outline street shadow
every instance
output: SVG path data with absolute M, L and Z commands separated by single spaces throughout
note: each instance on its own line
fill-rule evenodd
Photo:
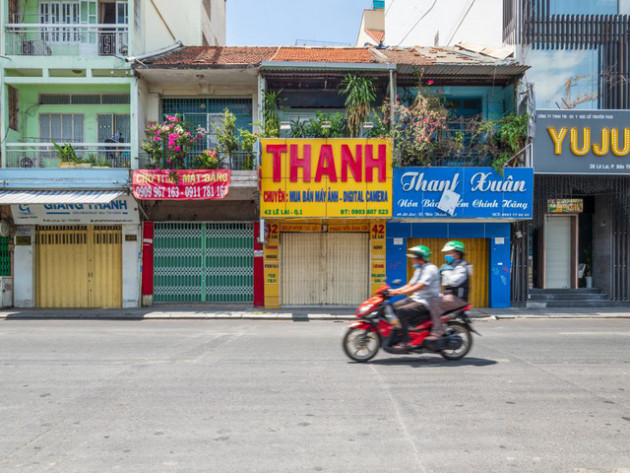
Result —
M 494 360 L 470 357 L 466 357 L 460 360 L 454 361 L 450 361 L 438 356 L 422 355 L 415 357 L 408 356 L 404 357 L 395 355 L 391 358 L 387 358 L 369 361 L 370 364 L 387 366 L 390 365 L 407 365 L 414 368 L 429 367 L 463 367 L 467 366 L 482 367 L 491 366 L 499 363 Z

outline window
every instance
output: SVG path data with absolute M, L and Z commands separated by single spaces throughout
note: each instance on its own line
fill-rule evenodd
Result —
M 447 107 L 454 116 L 459 118 L 461 117 L 468 118 L 477 116 L 482 113 L 482 98 L 468 98 L 449 98 L 447 101 Z
M 17 89 L 13 87 L 9 86 L 8 89 L 9 120 L 9 128 L 18 131 L 19 127 L 19 94 Z
M 51 142 L 66 143 L 71 142 L 80 143 L 84 141 L 84 114 L 39 114 L 40 136 L 40 140 L 44 142 Z
M 42 105 L 102 105 L 121 105 L 130 104 L 130 96 L 126 94 L 47 94 L 39 94 L 39 104 Z
M 130 115 L 126 114 L 102 114 L 98 116 L 98 142 L 103 143 L 112 142 L 110 140 L 121 143 L 128 143 L 130 139 Z
M 618 0 L 550 0 L 550 14 L 585 14 L 600 15 L 611 14 L 615 15 L 618 14 Z
M 44 24 L 59 25 L 75 25 L 80 23 L 80 6 L 78 2 L 46 2 L 39 3 L 40 22 Z M 79 29 L 71 26 L 67 27 L 56 27 L 43 28 L 41 32 L 41 39 L 47 42 L 56 43 L 75 43 L 81 41 L 81 35 Z

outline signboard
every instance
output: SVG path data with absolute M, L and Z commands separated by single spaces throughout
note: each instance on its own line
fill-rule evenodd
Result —
M 372 217 L 379 218 L 391 216 L 392 182 L 392 140 L 378 139 L 262 139 L 261 144 L 261 217 L 266 218 L 326 218 L 330 217 L 359 218 Z
M 536 116 L 536 134 L 534 142 L 534 167 L 536 173 L 549 174 L 630 174 L 630 111 L 622 110 L 538 110 Z
M 529 168 L 505 168 L 503 177 L 490 168 L 467 167 L 463 168 L 451 167 L 437 167 L 421 168 L 407 167 L 394 169 L 394 201 L 393 216 L 400 218 L 413 218 L 506 219 L 510 220 L 531 219 L 533 214 L 533 170 Z M 444 200 L 450 202 L 445 208 Z M 445 193 L 449 199 L 444 199 Z
M 218 169 L 216 170 L 139 170 L 133 172 L 133 196 L 140 200 L 214 200 L 224 198 L 228 195 L 232 172 L 228 169 Z
M 140 224 L 137 201 L 129 196 L 122 196 L 109 203 L 103 204 L 23 204 L 11 206 L 14 222 L 18 225 L 66 225 L 70 224 L 83 225 L 130 224 Z
M 584 203 L 583 199 L 548 199 L 548 213 L 583 213 Z

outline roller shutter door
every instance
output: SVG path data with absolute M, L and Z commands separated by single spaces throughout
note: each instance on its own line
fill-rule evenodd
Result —
M 42 308 L 122 308 L 122 232 L 120 226 L 43 226 L 37 228 L 36 241 L 36 306 Z
M 369 282 L 369 235 L 358 233 L 282 233 L 280 251 L 281 279 L 281 304 L 289 306 L 334 305 L 355 305 L 368 298 Z
M 466 260 L 473 265 L 473 274 L 471 280 L 470 296 L 469 299 L 474 307 L 488 307 L 489 295 L 489 241 L 486 239 L 459 239 L 464 243 L 466 250 Z M 426 238 L 428 239 L 408 239 L 408 248 L 418 245 L 426 245 L 431 249 L 432 255 L 432 262 L 439 267 L 444 263 L 444 258 L 441 250 L 449 239 Z M 412 260 L 408 259 L 408 265 L 407 272 L 409 279 L 413 274 Z

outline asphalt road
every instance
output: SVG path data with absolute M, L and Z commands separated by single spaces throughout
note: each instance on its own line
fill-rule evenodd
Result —
M 449 363 L 434 355 L 399 357 L 383 354 L 367 365 L 347 361 L 339 345 L 347 323 L 272 321 L 198 321 L 0 320 L 0 472 L 77 472 L 394 472 L 630 472 L 630 320 L 541 319 L 477 322 L 481 333 L 468 359 Z

